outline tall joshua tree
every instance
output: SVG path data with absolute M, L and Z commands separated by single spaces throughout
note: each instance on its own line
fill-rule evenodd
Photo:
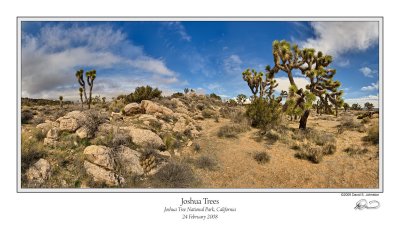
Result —
M 83 110 L 83 102 L 84 104 L 83 99 L 83 88 L 81 87 L 80 86 L 79 91 L 81 103 L 81 107 Z
M 259 94 L 258 98 L 264 98 L 265 95 L 267 99 L 272 99 L 274 98 L 273 93 L 274 93 L 274 89 L 278 86 L 277 82 L 274 79 L 275 72 L 270 70 L 272 69 L 268 65 L 266 68 L 265 79 L 264 77 L 264 73 L 262 72 L 258 72 L 253 69 L 252 70 L 248 69 L 246 70 L 242 73 L 243 79 L 243 80 L 247 82 L 249 87 L 255 98 L 257 98 L 257 93 Z
M 85 82 L 83 78 L 84 71 L 82 70 L 84 69 L 81 69 L 77 71 L 76 74 L 75 74 L 79 84 L 80 84 L 80 86 L 79 90 L 81 94 L 81 101 L 82 99 L 82 92 L 84 95 L 85 99 L 85 103 L 87 102 L 87 98 L 85 86 Z
M 60 108 L 63 108 L 63 96 L 59 96 L 60 106 Z
M 89 99 L 87 105 L 88 103 L 88 107 L 90 110 L 90 106 L 92 101 L 92 91 L 94 83 L 94 81 L 96 77 L 96 70 L 94 70 L 86 72 L 87 82 L 90 88 L 89 91 Z
M 288 42 L 284 40 L 280 41 L 273 41 L 273 49 L 274 67 L 270 69 L 271 73 L 276 73 L 279 71 L 285 72 L 288 76 L 291 86 L 295 91 L 287 97 L 295 101 L 295 108 L 299 107 L 303 112 L 300 120 L 299 129 L 306 129 L 307 121 L 310 111 L 307 105 L 307 98 L 313 99 L 313 96 L 318 96 L 323 105 L 327 108 L 330 101 L 335 106 L 339 104 L 339 100 L 343 93 L 343 91 L 338 91 L 338 87 L 341 85 L 340 82 L 332 80 L 337 70 L 328 68 L 332 61 L 332 56 L 323 54 L 321 51 L 317 52 L 311 48 L 300 49 L 297 45 L 292 45 Z M 309 79 L 310 83 L 306 86 L 306 90 L 298 89 L 293 76 L 293 70 L 297 70 L 298 70 Z

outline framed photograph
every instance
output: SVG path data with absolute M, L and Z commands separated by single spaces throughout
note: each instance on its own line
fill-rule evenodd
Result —
M 328 193 L 379 193 L 383 192 L 383 61 L 383 17 L 297 17 L 83 17 L 18 17 L 17 22 L 18 104 L 18 127 L 17 192 L 118 192 L 167 193 L 171 192 L 232 193 L 290 193 L 296 192 Z M 182 203 L 197 201 L 182 199 Z

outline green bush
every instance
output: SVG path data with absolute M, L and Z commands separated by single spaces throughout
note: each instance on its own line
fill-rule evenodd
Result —
M 281 110 L 282 112 L 281 106 L 277 101 L 273 100 L 267 100 L 259 98 L 257 98 L 249 105 L 246 114 L 249 118 L 251 122 L 251 125 L 255 127 L 262 128 L 273 127 L 279 124 L 281 120 Z
M 126 101 L 129 103 L 135 102 L 139 103 L 143 100 L 150 100 L 152 99 L 161 97 L 161 93 L 163 92 L 157 89 L 159 88 L 155 88 L 155 89 L 149 86 L 140 86 L 142 87 L 137 87 L 134 92 L 126 96 Z

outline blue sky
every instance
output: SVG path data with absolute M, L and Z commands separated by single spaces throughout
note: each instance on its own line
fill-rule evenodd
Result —
M 266 65 L 272 63 L 272 41 L 285 39 L 305 47 L 312 47 L 332 55 L 335 61 L 330 66 L 337 69 L 336 79 L 342 82 L 346 101 L 350 103 L 358 102 L 362 104 L 369 100 L 377 106 L 378 100 L 378 72 L 379 68 L 378 23 L 374 22 L 204 22 L 197 22 L 22 22 L 22 96 L 37 98 L 57 98 L 62 94 L 66 100 L 74 100 L 78 98 L 78 87 L 74 75 L 76 70 L 82 68 L 86 70 L 96 69 L 98 74 L 94 88 L 94 94 L 109 97 L 130 93 L 138 86 L 147 84 L 162 89 L 166 95 L 176 92 L 182 92 L 185 87 L 193 88 L 199 93 L 216 93 L 225 98 L 232 98 L 240 93 L 251 94 L 240 73 L 247 68 L 253 68 L 262 72 Z M 284 73 L 278 73 L 277 78 L 279 84 L 278 90 L 287 90 L 289 83 Z M 298 86 L 305 86 L 307 79 L 295 71 Z

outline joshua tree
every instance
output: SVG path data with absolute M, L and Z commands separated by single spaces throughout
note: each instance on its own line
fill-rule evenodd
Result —
M 364 104 L 364 107 L 368 110 L 372 110 L 374 107 L 375 106 L 371 103 L 367 102 Z
M 239 94 L 237 97 L 237 100 L 240 105 L 243 105 L 247 97 L 247 96 L 243 94 Z
M 346 112 L 350 107 L 348 103 L 344 103 L 343 106 L 343 107 L 345 111 Z
M 314 99 L 317 96 L 327 111 L 329 102 L 335 105 L 340 105 L 339 101 L 344 91 L 337 91 L 341 83 L 333 80 L 336 70 L 328 68 L 328 67 L 332 61 L 332 57 L 321 52 L 317 52 L 313 49 L 309 48 L 300 49 L 297 45 L 292 45 L 285 40 L 281 41 L 273 41 L 273 54 L 275 66 L 272 69 L 267 66 L 267 70 L 272 74 L 282 71 L 286 73 L 294 91 L 287 97 L 295 102 L 294 108 L 299 107 L 303 112 L 300 121 L 299 129 L 306 129 L 306 125 L 309 114 L 309 109 L 311 106 L 306 105 L 307 101 L 306 98 Z M 302 74 L 308 78 L 310 82 L 306 87 L 306 91 L 309 91 L 309 94 L 302 89 L 298 89 L 293 77 L 292 71 L 296 69 L 300 70 Z
M 189 88 L 184 88 L 184 92 L 185 94 L 189 93 Z
M 59 96 L 60 106 L 60 108 L 63 108 L 63 96 Z
M 87 103 L 88 105 L 89 110 L 90 108 L 90 107 L 92 100 L 92 93 L 93 85 L 95 84 L 93 84 L 96 77 L 96 70 L 94 70 L 86 72 L 87 82 L 90 88 L 89 93 L 89 99 Z
M 81 87 L 80 86 L 79 91 L 81 103 L 81 107 L 83 110 L 83 102 L 84 104 L 83 99 L 83 93 L 84 89 Z
M 87 102 L 87 98 L 86 91 L 85 82 L 83 78 L 83 73 L 84 73 L 83 69 L 81 69 L 76 72 L 76 77 L 80 86 L 79 90 L 81 95 L 81 101 L 82 99 L 82 92 L 84 95 L 85 99 L 85 103 Z
M 104 105 L 106 102 L 106 97 L 102 97 L 102 101 Z
M 359 104 L 355 103 L 356 104 L 352 104 L 351 109 L 354 110 L 361 110 L 361 106 Z
M 259 94 L 258 98 L 264 98 L 264 94 L 269 99 L 274 99 L 273 94 L 274 90 L 278 85 L 274 79 L 275 72 L 271 71 L 271 69 L 268 65 L 266 68 L 267 73 L 265 73 L 265 79 L 264 77 L 264 73 L 262 72 L 258 72 L 253 69 L 252 70 L 248 69 L 246 70 L 242 73 L 243 79 L 243 80 L 247 82 L 250 89 L 254 96 L 255 97 L 257 97 L 257 93 Z

